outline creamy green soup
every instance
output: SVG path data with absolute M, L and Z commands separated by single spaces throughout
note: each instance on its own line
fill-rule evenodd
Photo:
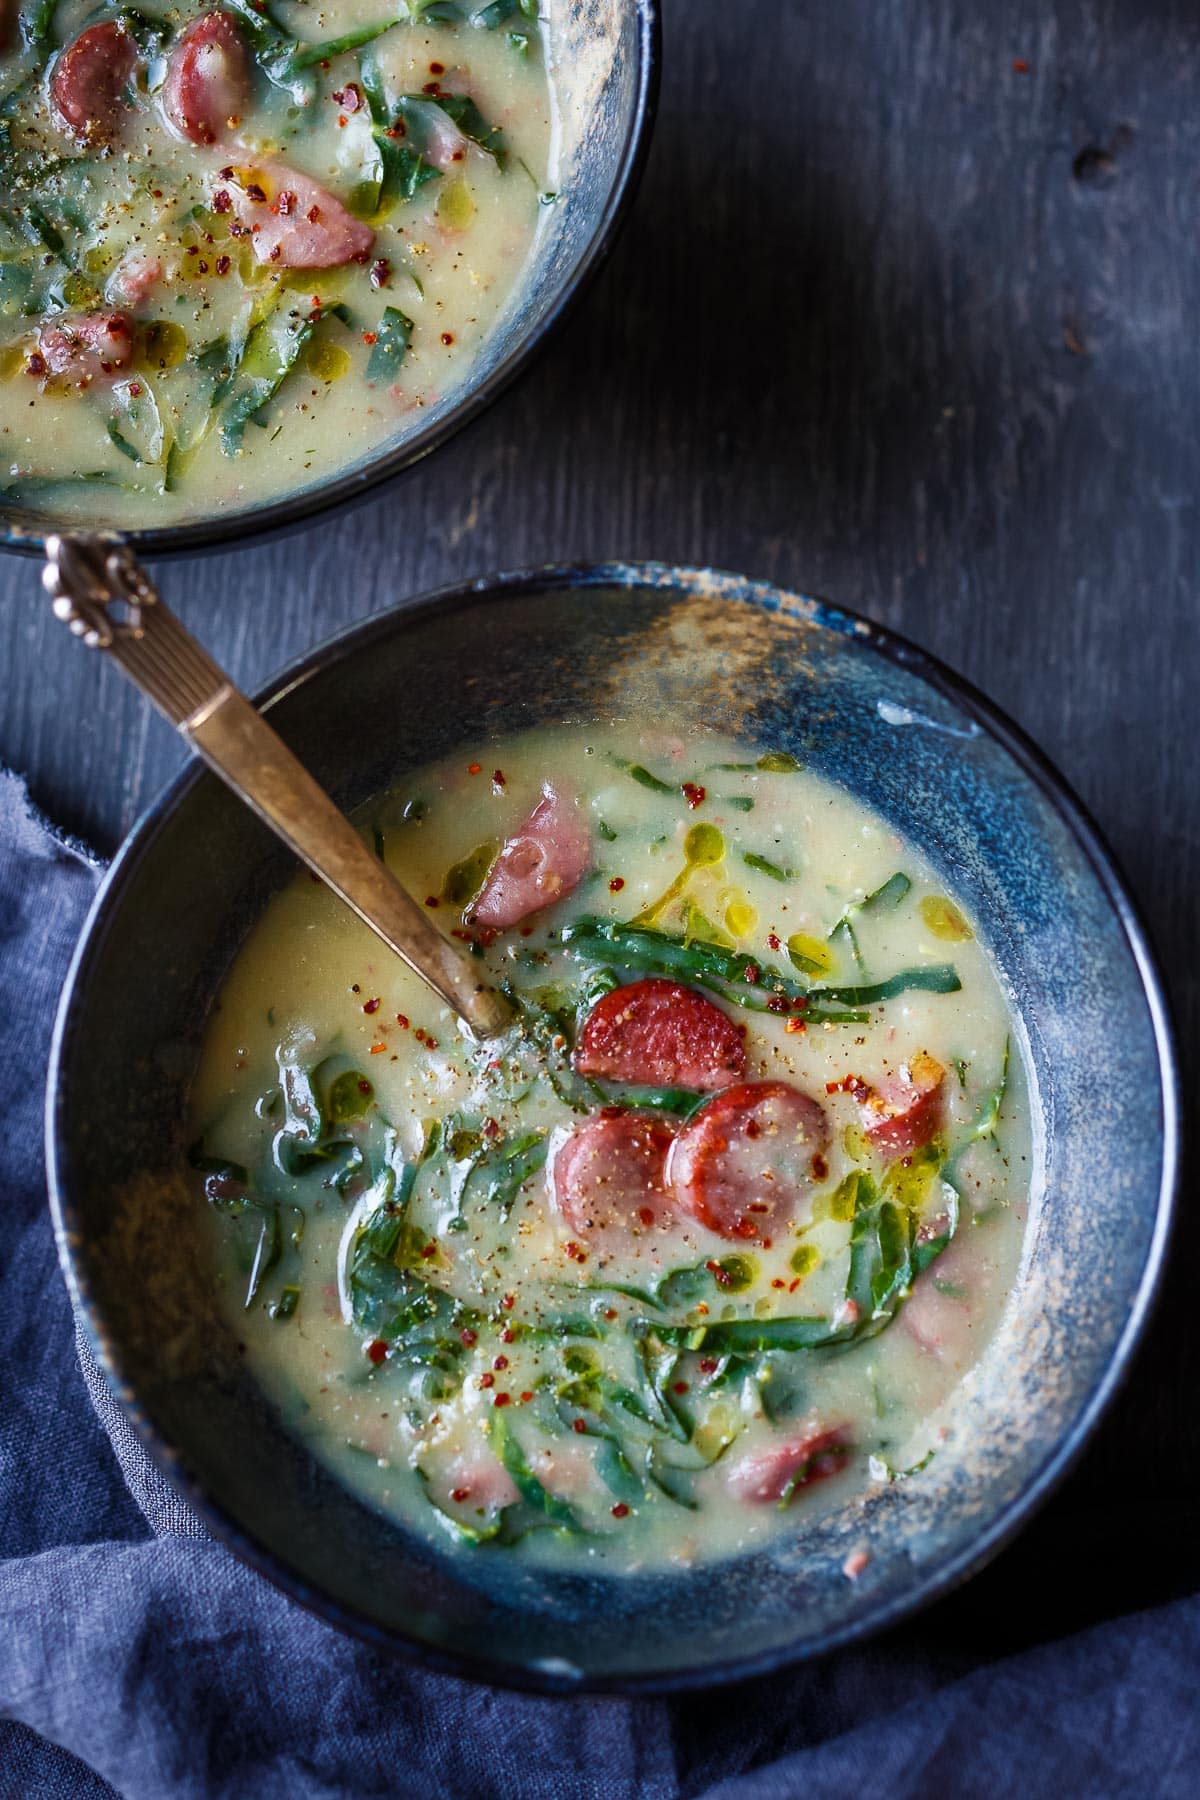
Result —
M 484 744 L 408 777 L 364 823 L 379 856 L 512 997 L 520 1019 L 509 1035 L 481 1045 L 321 885 L 302 874 L 273 901 L 238 956 L 212 1014 L 194 1096 L 194 1180 L 211 1224 L 212 1277 L 249 1364 L 293 1432 L 370 1504 L 468 1554 L 602 1561 L 619 1569 L 729 1555 L 894 1480 L 916 1481 L 944 1448 L 962 1378 L 980 1356 L 1005 1306 L 1021 1255 L 1034 1135 L 1021 1035 L 971 918 L 901 835 L 854 799 L 769 748 L 637 728 L 569 725 Z
M 232 0 L 220 9 L 147 0 L 136 8 L 34 0 L 9 19 L 0 70 L 0 487 L 10 502 L 45 507 L 79 522 L 155 527 L 266 502 L 326 477 L 418 428 L 424 414 L 470 380 L 474 360 L 517 293 L 555 186 L 554 110 L 536 1 L 356 0 L 333 8 L 307 0 Z

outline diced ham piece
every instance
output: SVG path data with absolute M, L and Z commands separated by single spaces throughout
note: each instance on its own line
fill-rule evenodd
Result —
M 860 1099 L 860 1116 L 864 1132 L 873 1147 L 888 1160 L 909 1155 L 931 1141 L 940 1128 L 943 1115 L 945 1068 L 926 1052 L 919 1052 L 896 1076 Z
M 547 784 L 539 801 L 516 834 L 504 844 L 476 901 L 467 915 L 468 924 L 486 930 L 506 930 L 571 893 L 591 864 L 591 846 L 587 825 L 576 803 Z
M 577 1125 L 555 1148 L 550 1174 L 552 1203 L 569 1231 L 582 1246 L 598 1246 L 610 1251 L 627 1238 L 640 1236 L 672 1221 L 674 1209 L 664 1186 L 664 1164 L 674 1133 L 662 1120 L 613 1108 L 593 1115 Z
M 41 328 L 38 335 L 38 349 L 47 375 L 69 375 L 83 385 L 116 374 L 128 366 L 134 355 L 134 340 L 131 322 L 122 312 L 109 312 L 86 315 L 69 315 Z
M 832 1428 L 815 1430 L 737 1463 L 729 1470 L 728 1485 L 739 1498 L 755 1504 L 779 1504 L 790 1500 L 800 1489 L 836 1475 L 845 1467 L 853 1448 L 848 1427 L 840 1425 Z
M 135 251 L 127 254 L 110 277 L 105 290 L 112 301 L 135 309 L 144 305 L 150 294 L 163 277 L 163 264 L 159 257 L 145 252 Z
M 172 50 L 160 100 L 165 117 L 179 136 L 195 144 L 213 144 L 226 140 L 235 129 L 248 104 L 251 91 L 251 73 L 246 44 L 236 19 L 228 12 L 214 11 L 204 14 L 187 28 Z
M 576 1067 L 583 1075 L 622 1082 L 710 1091 L 725 1088 L 745 1075 L 746 1056 L 743 1038 L 730 1018 L 703 994 L 673 981 L 655 978 L 635 982 L 606 994 L 593 1008 L 581 1029 L 574 1057 Z
M 313 179 L 280 163 L 263 163 L 250 170 L 224 170 L 214 179 L 213 198 L 218 210 L 231 210 L 248 234 L 257 261 L 281 267 L 311 269 L 338 267 L 352 261 L 366 261 L 374 241 L 374 231 L 351 215 L 341 202 Z
M 50 87 L 53 108 L 61 124 L 83 142 L 98 145 L 112 142 L 118 134 L 122 115 L 129 104 L 129 84 L 138 59 L 134 37 L 118 22 L 105 22 L 87 28 L 60 54 L 54 66 Z
M 796 1219 L 807 1204 L 814 1185 L 824 1178 L 823 1154 L 830 1144 L 830 1128 L 824 1108 L 814 1099 L 786 1082 L 770 1081 L 730 1086 L 706 1103 L 684 1124 L 671 1150 L 666 1173 L 668 1185 L 679 1206 L 707 1228 L 730 1239 L 765 1239 Z

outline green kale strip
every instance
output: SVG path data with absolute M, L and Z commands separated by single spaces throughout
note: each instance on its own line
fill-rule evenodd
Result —
M 221 445 L 226 456 L 235 456 L 242 446 L 247 423 L 256 420 L 279 391 L 324 318 L 335 317 L 347 324 L 351 316 L 341 304 L 317 309 L 310 315 L 283 315 L 276 309 L 252 328 L 228 381 L 220 383 L 213 402 L 217 406 L 228 396 L 221 418 Z
M 413 321 L 396 307 L 388 306 L 384 311 L 368 361 L 366 374 L 369 382 L 390 385 L 396 381 L 410 344 L 414 327 Z
M 437 107 L 451 120 L 463 137 L 470 140 L 502 166 L 506 155 L 506 144 L 501 128 L 489 124 L 472 97 L 468 95 L 447 93 L 421 94 L 399 96 L 397 103 L 397 112 L 419 147 L 423 147 L 430 132 L 430 107 Z
M 426 183 L 440 178 L 441 171 L 396 135 L 399 111 L 389 107 L 383 77 L 377 60 L 373 54 L 364 54 L 359 61 L 361 86 L 369 109 L 372 136 L 378 154 L 380 171 L 369 210 L 376 214 L 385 213 L 400 200 L 411 201 Z
M 732 1003 L 753 1011 L 795 1011 L 810 1023 L 864 1023 L 868 1016 L 862 1009 L 916 989 L 942 994 L 960 990 L 961 980 L 951 964 L 904 970 L 886 980 L 875 984 L 811 986 L 796 981 L 760 959 L 700 939 L 686 939 L 649 927 L 641 927 L 586 915 L 561 930 L 561 941 L 568 952 L 585 962 L 609 964 L 630 973 L 650 973 L 671 976 L 708 988 Z
M 843 935 L 849 943 L 855 964 L 861 974 L 866 971 L 853 921 L 860 915 L 880 910 L 895 909 L 911 891 L 911 879 L 898 870 L 878 888 L 865 896 L 862 900 L 848 905 L 830 932 L 827 940 L 831 943 Z

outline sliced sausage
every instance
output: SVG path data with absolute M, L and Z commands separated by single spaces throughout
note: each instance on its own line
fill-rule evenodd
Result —
M 180 37 L 172 50 L 161 97 L 162 111 L 175 131 L 185 140 L 199 144 L 212 144 L 225 140 L 236 127 L 250 100 L 252 75 L 246 45 L 235 17 L 228 12 L 214 11 L 200 16 Z
M 674 1133 L 662 1120 L 613 1108 L 597 1113 L 576 1126 L 555 1148 L 551 1168 L 552 1203 L 569 1231 L 584 1245 L 600 1245 L 609 1250 L 625 1238 L 640 1236 L 672 1221 L 674 1209 L 664 1184 L 664 1166 Z
M 468 923 L 486 930 L 505 930 L 571 893 L 591 864 L 591 849 L 588 828 L 576 802 L 547 784 L 539 801 L 516 834 L 504 844 L 475 903 L 466 917 Z
M 921 1051 L 896 1076 L 859 1099 L 861 1123 L 866 1136 L 877 1151 L 887 1159 L 909 1155 L 931 1141 L 941 1127 L 943 1117 L 945 1068 L 931 1056 Z
M 112 142 L 118 134 L 122 115 L 129 104 L 129 84 L 138 58 L 133 36 L 118 22 L 106 22 L 87 28 L 59 56 L 54 67 L 50 88 L 53 107 L 61 124 L 83 142 L 96 145 Z
M 685 1124 L 672 1147 L 666 1172 L 668 1185 L 679 1206 L 707 1228 L 727 1238 L 764 1239 L 797 1217 L 817 1180 L 825 1176 L 819 1160 L 831 1141 L 826 1111 L 815 1099 L 784 1082 L 766 1081 L 729 1087 L 704 1104 Z
M 38 348 L 44 368 L 40 372 L 52 375 L 66 375 L 84 385 L 104 377 L 114 376 L 129 365 L 134 355 L 134 336 L 130 320 L 121 311 L 86 315 L 69 315 L 41 328 L 38 335 Z
M 142 306 L 163 277 L 164 272 L 161 258 L 146 252 L 130 251 L 109 278 L 105 291 L 111 300 L 135 308 Z
M 777 1504 L 787 1501 L 800 1489 L 838 1474 L 845 1466 L 853 1449 L 848 1426 L 815 1430 L 778 1445 L 763 1453 L 745 1459 L 730 1469 L 728 1486 L 739 1498 L 757 1504 Z
M 213 198 L 217 211 L 233 211 L 243 235 L 248 235 L 258 261 L 281 267 L 312 269 L 338 267 L 352 261 L 366 261 L 375 238 L 372 229 L 352 216 L 340 201 L 313 179 L 282 164 L 266 163 L 244 172 L 226 169 L 215 180 Z
M 576 1068 L 584 1075 L 622 1082 L 713 1091 L 729 1086 L 745 1074 L 746 1056 L 743 1039 L 733 1021 L 705 996 L 690 988 L 666 979 L 650 978 L 614 990 L 597 1002 L 581 1029 L 574 1057 Z

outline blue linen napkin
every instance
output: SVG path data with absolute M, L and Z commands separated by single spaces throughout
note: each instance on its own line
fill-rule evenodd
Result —
M 73 1323 L 45 1208 L 41 1124 L 43 1074 L 58 990 L 101 869 L 86 847 L 66 839 L 32 811 L 22 783 L 0 770 L 0 1095 L 5 1129 L 0 1249 L 0 1800 L 245 1796 L 247 1800 L 454 1796 L 456 1800 L 784 1800 L 856 1795 L 1157 1796 L 1190 1800 L 1200 1789 L 1200 1717 L 1194 1699 L 1200 1660 L 1200 1600 L 1182 1599 L 992 1663 L 947 1643 L 927 1619 L 817 1664 L 719 1693 L 658 1701 L 568 1701 L 514 1696 L 414 1670 L 358 1644 L 305 1613 L 216 1545 L 139 1451 Z

